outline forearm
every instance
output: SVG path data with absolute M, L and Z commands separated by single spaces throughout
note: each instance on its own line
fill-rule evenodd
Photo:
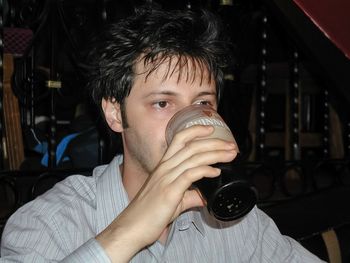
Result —
M 83 262 L 96 263 L 110 263 L 111 261 L 104 250 L 101 246 L 96 240 L 97 239 L 92 238 L 73 251 L 62 259 L 62 255 L 55 257 L 43 253 L 39 251 L 33 247 L 17 247 L 9 245 L 1 247 L 1 255 L 0 262 L 27 262 L 46 263 L 50 262 L 71 263 L 79 263 Z

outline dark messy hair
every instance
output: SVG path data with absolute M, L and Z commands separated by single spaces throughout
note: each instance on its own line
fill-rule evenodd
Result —
M 88 58 L 89 69 L 88 76 L 88 87 L 90 88 L 93 99 L 99 106 L 103 98 L 119 102 L 122 106 L 125 99 L 129 94 L 133 83 L 135 63 L 143 60 L 148 67 L 146 74 L 150 74 L 161 64 L 174 58 L 178 59 L 177 66 L 178 72 L 187 74 L 188 80 L 188 70 L 181 70 L 189 65 L 198 65 L 195 70 L 203 77 L 203 72 L 208 69 L 215 81 L 218 95 L 220 95 L 223 85 L 223 70 L 226 65 L 227 53 L 227 43 L 223 38 L 220 23 L 214 15 L 206 11 L 195 12 L 187 11 L 166 11 L 142 9 L 129 17 L 109 26 L 99 34 L 91 47 Z

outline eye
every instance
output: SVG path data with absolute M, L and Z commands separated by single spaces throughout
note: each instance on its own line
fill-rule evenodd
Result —
M 198 104 L 211 106 L 213 106 L 213 105 L 210 101 L 202 100 L 195 103 Z
M 167 107 L 169 103 L 166 101 L 158 101 L 154 103 L 153 102 L 154 107 L 161 109 L 163 109 Z

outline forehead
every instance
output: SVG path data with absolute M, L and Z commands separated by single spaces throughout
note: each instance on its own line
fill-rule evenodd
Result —
M 209 69 L 208 65 L 202 60 L 193 57 L 183 56 L 179 56 L 159 57 L 154 59 L 150 59 L 144 56 L 135 63 L 134 72 L 137 78 L 141 78 L 146 82 L 151 77 L 156 77 L 159 81 L 163 81 L 171 79 L 176 80 L 179 82 L 183 81 L 191 84 L 195 82 L 200 85 L 208 85 L 213 84 L 214 80 L 213 73 Z

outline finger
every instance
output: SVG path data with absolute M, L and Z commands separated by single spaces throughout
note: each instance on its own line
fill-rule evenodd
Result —
M 238 153 L 238 147 L 232 142 L 225 141 L 220 139 L 201 139 L 199 140 L 191 141 L 184 147 L 179 150 L 171 156 L 171 161 L 169 164 L 169 168 L 171 168 L 179 165 L 183 162 L 191 158 L 196 155 L 203 153 L 208 153 L 212 152 L 217 153 L 220 151 L 226 151 Z
M 188 170 L 194 169 L 197 167 L 208 166 L 217 163 L 226 163 L 231 161 L 237 156 L 237 151 L 233 150 L 211 150 L 213 151 L 208 151 L 197 153 L 189 157 L 184 159 L 181 163 L 169 170 L 168 176 L 169 180 L 175 180 L 179 176 L 183 174 L 188 172 Z
M 168 170 L 170 170 L 177 166 L 181 165 L 181 163 L 187 160 L 192 160 L 194 156 L 203 153 L 220 153 L 220 151 L 229 151 L 231 156 L 233 154 L 232 158 L 228 159 L 218 160 L 216 158 L 212 159 L 213 162 L 206 164 L 213 164 L 220 161 L 225 162 L 232 161 L 236 156 L 239 150 L 237 146 L 234 142 L 226 141 L 221 139 L 213 138 L 203 138 L 205 139 L 200 139 L 189 141 L 185 146 L 180 149 L 175 153 L 167 160 L 162 159 L 161 165 Z M 221 158 L 220 155 L 216 157 Z
M 163 160 L 167 160 L 170 158 L 177 152 L 184 147 L 189 142 L 196 139 L 200 138 L 204 138 L 208 136 L 213 133 L 215 127 L 211 126 L 199 125 L 195 125 L 188 128 L 184 129 L 179 132 L 175 134 L 163 158 Z
M 204 177 L 211 178 L 219 176 L 221 174 L 221 170 L 218 168 L 213 167 L 209 166 L 198 166 L 200 167 L 195 167 L 187 170 L 185 171 L 180 175 L 174 178 L 173 182 L 171 184 L 171 188 L 176 190 L 180 192 L 184 192 L 191 187 L 192 184 L 197 181 L 203 178 Z
M 183 211 L 180 211 L 180 213 L 191 208 L 196 207 L 204 207 L 206 204 L 205 200 L 203 199 L 198 191 L 199 190 L 194 189 L 193 190 L 189 190 L 185 192 L 182 203 L 182 207 Z

